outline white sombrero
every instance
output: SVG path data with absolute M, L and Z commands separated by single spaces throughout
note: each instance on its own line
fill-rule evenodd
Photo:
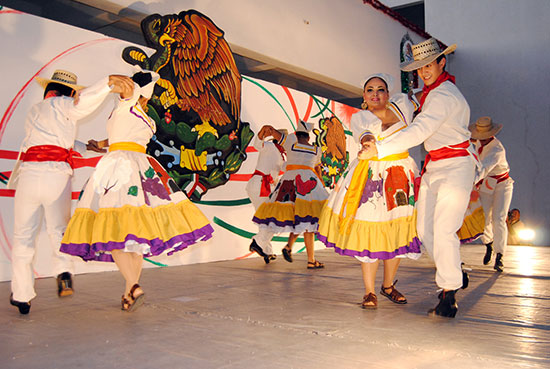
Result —
M 57 83 L 66 86 L 77 91 L 82 89 L 86 87 L 84 86 L 77 85 L 77 77 L 74 73 L 63 70 L 56 70 L 50 79 L 43 78 L 39 76 L 35 77 L 36 81 L 44 88 L 50 83 Z
M 400 69 L 407 72 L 416 70 L 434 61 L 440 56 L 444 54 L 446 55 L 451 53 L 456 49 L 457 45 L 453 44 L 445 49 L 446 50 L 441 51 L 438 41 L 434 38 L 431 38 L 418 44 L 412 46 L 413 56 L 413 60 L 406 61 L 400 64 Z

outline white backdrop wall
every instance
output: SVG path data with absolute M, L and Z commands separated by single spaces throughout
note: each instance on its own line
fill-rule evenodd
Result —
M 312 72 L 359 88 L 363 77 L 376 72 L 384 72 L 399 77 L 399 46 L 401 39 L 408 29 L 388 16 L 359 0 L 158 0 L 111 0 L 110 3 L 148 14 L 169 14 L 188 9 L 195 9 L 209 16 L 222 29 L 226 32 L 226 39 L 234 49 L 243 48 L 293 67 Z M 411 33 L 411 37 L 416 41 L 420 40 L 418 35 Z
M 450 71 L 456 76 L 457 84 L 470 104 L 472 121 L 481 116 L 488 115 L 505 126 L 498 137 L 504 144 L 515 184 L 512 206 L 520 209 L 522 220 L 537 231 L 536 245 L 550 245 L 550 197 L 547 192 L 550 181 L 550 75 L 549 71 L 550 49 L 550 0 L 460 0 L 425 0 L 426 31 L 435 35 L 448 44 L 457 43 L 458 48 L 450 64 Z
M 79 76 L 78 84 L 88 85 L 106 75 L 115 73 L 130 74 L 132 69 L 120 57 L 122 51 L 129 43 L 41 18 L 4 9 L 0 9 L 0 48 L 3 56 L 0 60 L 0 67 L 4 72 L 3 87 L 0 91 L 0 173 L 7 174 L 12 170 L 19 147 L 24 135 L 23 123 L 31 106 L 42 99 L 43 91 L 33 79 L 36 74 L 49 78 L 55 69 L 65 69 L 75 72 Z M 243 76 L 241 120 L 250 122 L 252 130 L 256 132 L 265 122 L 291 131 L 296 115 L 312 122 L 335 113 L 349 131 L 350 108 L 321 98 L 308 110 L 312 97 L 308 94 L 290 89 L 287 94 L 282 86 L 252 79 Z M 162 256 L 151 259 L 157 265 L 175 265 L 249 257 L 249 236 L 256 232 L 257 228 L 251 221 L 254 211 L 251 204 L 236 206 L 214 206 L 198 205 L 213 223 L 215 230 L 212 240 L 191 247 L 170 257 Z M 11 272 L 11 249 L 13 241 L 13 194 L 0 180 L 0 280 L 9 280 Z M 105 124 L 113 105 L 112 98 L 107 100 L 93 115 L 79 123 L 78 139 L 85 142 L 90 138 L 101 139 L 106 137 Z M 209 191 L 202 201 L 230 200 L 246 199 L 245 180 L 231 180 L 225 185 Z M 50 263 L 51 248 L 43 229 L 38 238 L 35 272 L 36 277 L 51 276 Z M 77 259 L 77 273 L 82 273 L 115 269 L 113 264 L 96 262 L 85 263 Z M 78 193 L 91 172 L 91 168 L 76 169 L 73 181 L 73 193 Z M 257 155 L 250 151 L 238 174 L 253 174 Z M 355 157 L 357 150 L 350 137 L 347 142 L 351 158 Z M 275 250 L 284 247 L 284 239 L 275 243 Z M 145 263 L 149 267 L 154 267 L 154 263 Z M 296 251 L 303 247 L 298 243 Z M 47 186 L 46 182 L 36 186 Z

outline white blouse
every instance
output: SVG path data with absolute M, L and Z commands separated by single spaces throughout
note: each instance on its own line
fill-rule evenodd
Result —
M 108 120 L 106 128 L 110 145 L 119 142 L 132 142 L 137 143 L 145 147 L 149 142 L 156 130 L 156 125 L 154 120 L 148 116 L 139 103 L 138 100 L 140 96 L 140 87 L 135 83 L 134 93 L 132 97 L 125 99 L 119 98 L 117 104 Z

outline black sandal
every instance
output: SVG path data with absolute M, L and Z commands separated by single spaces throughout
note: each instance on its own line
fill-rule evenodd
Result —
M 313 261 L 315 262 L 307 262 L 307 269 L 317 269 L 324 268 L 324 264 L 323 263 L 318 261 L 318 260 Z
M 137 296 L 134 295 L 135 291 L 141 286 L 138 284 L 134 284 L 131 289 L 128 295 L 129 299 L 128 299 L 123 295 L 121 300 L 122 310 L 129 312 L 131 312 L 137 309 L 138 307 L 142 305 L 144 301 L 145 293 L 143 293 Z
M 380 292 L 382 295 L 386 297 L 391 301 L 398 304 L 406 304 L 407 302 L 406 298 L 397 290 L 394 287 L 397 282 L 397 280 L 395 280 L 395 281 L 392 285 L 388 287 L 384 287 L 382 283 Z M 386 290 L 390 290 L 389 294 L 388 292 L 387 294 Z
M 364 309 L 377 309 L 377 297 L 373 292 L 363 296 L 363 302 L 361 303 L 361 307 Z
M 287 262 L 293 262 L 292 256 L 291 253 L 291 248 L 289 251 L 289 246 L 288 244 L 282 249 L 282 253 L 284 258 Z

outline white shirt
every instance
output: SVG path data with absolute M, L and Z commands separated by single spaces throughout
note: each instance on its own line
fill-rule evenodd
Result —
M 408 127 L 394 134 L 383 141 L 376 143 L 379 158 L 402 152 L 423 142 L 426 150 L 430 151 L 444 147 L 461 143 L 470 139 L 470 132 L 468 128 L 470 116 L 470 109 L 464 97 L 455 85 L 451 81 L 446 81 L 428 93 L 421 112 Z
M 258 150 L 258 159 L 257 164 L 255 169 L 265 174 L 269 174 L 275 181 L 279 176 L 279 174 L 282 169 L 284 162 L 283 157 L 273 142 L 269 141 L 262 141 L 256 136 L 254 143 L 254 147 Z
M 68 149 L 74 147 L 77 130 L 77 121 L 92 113 L 103 101 L 111 90 L 108 85 L 108 76 L 93 85 L 81 90 L 79 101 L 75 106 L 73 98 L 65 96 L 51 97 L 32 106 L 25 121 L 25 137 L 21 143 L 20 154 L 32 146 L 45 145 L 53 145 Z M 64 162 L 22 162 L 18 161 L 10 178 L 9 188 L 14 188 L 18 171 L 23 169 L 36 170 L 56 170 L 72 174 L 72 170 L 68 163 Z
M 498 176 L 509 172 L 509 166 L 506 157 L 505 149 L 500 141 L 495 136 L 493 140 L 483 147 L 480 154 L 479 152 L 481 145 L 477 139 L 475 143 L 476 151 L 478 152 L 479 158 L 483 166 L 484 170 L 481 176 L 483 178 L 490 176 Z

